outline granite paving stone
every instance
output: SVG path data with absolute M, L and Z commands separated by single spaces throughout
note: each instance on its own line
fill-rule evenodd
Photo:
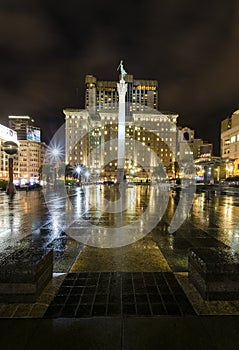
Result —
M 121 316 L 125 315 L 138 316 L 154 315 L 160 313 L 170 315 L 195 315 L 194 309 L 180 285 L 177 281 L 173 273 L 153 272 L 127 273 L 123 272 L 103 274 L 99 273 L 95 273 L 94 280 L 88 274 L 88 278 L 84 273 L 70 273 L 66 275 L 61 287 L 49 306 L 45 314 L 44 318 L 59 317 L 97 317 L 117 315 Z M 108 288 L 104 289 L 104 294 L 98 294 L 98 287 L 103 278 L 107 282 Z M 75 294 L 73 291 L 79 289 L 76 282 L 81 279 L 82 294 Z M 155 294 L 148 293 L 148 282 L 151 287 L 154 283 L 157 293 Z M 127 289 L 127 283 L 124 290 L 120 287 L 125 281 L 129 282 L 129 293 L 126 293 Z M 70 284 L 70 288 L 67 294 L 62 295 L 62 288 L 64 288 Z M 174 287 L 177 294 L 174 296 Z M 90 288 L 87 284 L 90 283 Z

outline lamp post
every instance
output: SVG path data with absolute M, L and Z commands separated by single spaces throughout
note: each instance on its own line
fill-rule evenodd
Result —
M 89 178 L 90 176 L 90 172 L 87 170 L 84 175 L 85 176 L 85 180 L 88 185 Z
M 96 184 L 100 183 L 99 182 L 100 170 L 100 169 L 96 169 Z
M 134 176 L 135 170 L 131 168 L 129 171 L 130 175 L 130 180 L 133 184 L 134 180 Z
M 57 165 L 59 160 L 60 152 L 58 148 L 56 147 L 55 147 L 51 149 L 51 154 L 53 166 L 53 170 L 54 174 L 53 172 L 54 180 L 53 178 L 54 189 L 56 189 L 57 185 Z
M 81 180 L 80 176 L 81 172 L 81 167 L 79 165 L 76 167 L 77 179 L 77 186 L 80 186 L 80 181 L 81 183 L 80 179 Z
M 14 184 L 13 181 L 13 155 L 17 153 L 18 151 L 18 144 L 12 141 L 7 141 L 3 143 L 3 150 L 9 155 L 8 162 L 9 177 L 9 181 L 7 186 L 6 193 L 9 195 L 13 195 L 16 193 L 16 189 Z

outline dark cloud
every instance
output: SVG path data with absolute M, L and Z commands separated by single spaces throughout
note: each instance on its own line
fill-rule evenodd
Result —
M 132 0 L 118 2 L 89 0 L 85 2 L 74 0 L 63 1 L 55 0 L 2 0 L 0 4 L 0 122 L 7 124 L 7 116 L 11 114 L 29 114 L 34 116 L 36 121 L 42 128 L 46 139 L 50 138 L 63 121 L 62 108 L 67 107 L 83 107 L 84 99 L 84 78 L 86 74 L 94 74 L 100 79 L 117 79 L 117 66 L 120 59 L 124 59 L 126 70 L 137 78 L 157 79 L 159 83 L 160 110 L 171 110 L 180 114 L 179 123 L 196 129 L 196 136 L 204 138 L 215 143 L 216 152 L 219 150 L 219 133 L 220 121 L 238 107 L 239 18 L 239 5 L 237 0 L 213 0 L 209 1 L 173 0 L 164 1 L 156 0 Z

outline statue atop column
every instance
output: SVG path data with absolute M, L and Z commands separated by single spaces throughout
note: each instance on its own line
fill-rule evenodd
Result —
M 121 78 L 121 80 L 124 80 L 124 78 L 127 74 L 127 73 L 124 68 L 123 65 L 123 60 L 121 60 L 119 65 L 117 69 L 117 72 L 120 68 Z

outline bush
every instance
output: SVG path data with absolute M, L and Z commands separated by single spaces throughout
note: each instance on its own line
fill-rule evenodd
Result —
M 239 176 L 232 176 L 234 177 L 230 177 L 226 178 L 226 181 L 239 181 Z
M 0 179 L 0 190 L 6 190 L 6 189 L 8 182 L 7 180 Z
M 72 186 L 76 184 L 76 181 L 74 180 L 65 180 L 65 185 L 68 186 Z

